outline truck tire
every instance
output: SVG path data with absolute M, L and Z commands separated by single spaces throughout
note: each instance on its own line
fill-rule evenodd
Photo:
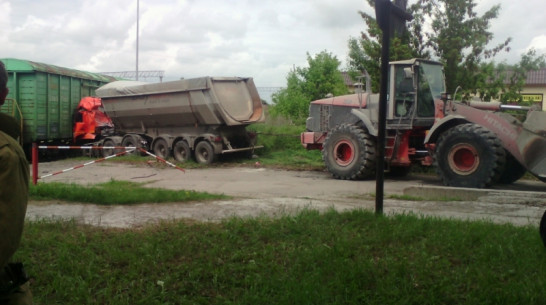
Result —
M 189 146 L 186 141 L 182 140 L 178 141 L 177 141 L 173 147 L 173 156 L 176 161 L 181 162 L 186 162 L 191 156 L 191 150 Z
M 503 170 L 498 181 L 500 183 L 505 184 L 509 184 L 513 183 L 523 177 L 528 170 L 522 165 L 513 157 L 511 153 L 506 152 L 506 162 Z
M 170 157 L 170 149 L 166 140 L 162 138 L 161 138 L 154 140 L 153 148 L 154 154 L 159 157 L 163 159 L 166 159 Z
M 505 151 L 496 135 L 484 127 L 475 124 L 469 123 L 456 126 L 448 130 L 439 138 L 434 156 L 437 171 L 446 186 L 477 188 L 481 188 L 488 187 L 497 182 L 500 177 L 506 161 Z
M 106 158 L 120 152 L 118 149 L 114 149 L 108 148 L 110 149 L 104 149 L 104 148 L 100 151 L 102 151 L 102 157 Z M 111 139 L 105 139 L 103 143 L 103 147 L 112 147 L 116 146 L 114 141 Z
M 123 139 L 121 145 L 125 147 L 141 147 L 140 142 L 140 137 L 137 135 L 125 135 Z M 136 149 L 127 154 L 129 155 L 133 155 L 138 156 L 142 154 L 138 149 Z
M 354 125 L 348 124 L 341 124 L 328 133 L 323 146 L 322 153 L 322 157 L 329 172 L 337 179 L 351 180 L 371 178 L 375 176 L 375 142 L 369 134 L 364 130 Z
M 201 141 L 196 145 L 195 150 L 195 158 L 198 163 L 205 164 L 209 164 L 213 163 L 216 158 L 213 147 L 209 142 L 205 141 Z

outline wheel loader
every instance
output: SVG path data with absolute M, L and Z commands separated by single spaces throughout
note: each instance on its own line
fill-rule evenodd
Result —
M 499 102 L 453 101 L 446 91 L 443 69 L 441 63 L 420 59 L 390 62 L 386 129 L 385 168 L 389 176 L 402 176 L 408 173 L 412 164 L 418 164 L 434 167 L 446 186 L 478 188 L 488 187 L 496 183 L 513 183 L 528 171 L 539 179 L 546 182 L 546 113 L 537 107 L 503 105 Z M 306 149 L 321 149 L 326 168 L 336 179 L 366 179 L 375 177 L 378 122 L 379 95 L 370 93 L 367 87 L 365 92 L 361 91 L 354 94 L 327 98 L 311 102 L 305 131 L 301 135 L 301 142 Z

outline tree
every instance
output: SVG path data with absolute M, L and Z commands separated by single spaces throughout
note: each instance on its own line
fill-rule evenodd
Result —
M 307 61 L 309 66 L 304 68 L 298 67 L 288 73 L 287 80 L 287 87 L 276 93 L 272 97 L 274 104 L 271 108 L 271 115 L 281 115 L 291 120 L 296 124 L 303 124 L 308 116 L 309 104 L 311 101 L 324 98 L 327 94 L 340 95 L 348 93 L 348 90 L 339 71 L 339 67 L 341 63 L 333 54 L 323 51 L 313 58 L 307 52 Z
M 348 43 L 349 49 L 349 56 L 348 63 L 352 77 L 359 75 L 365 70 L 369 73 L 372 80 L 372 92 L 378 92 L 379 86 L 381 55 L 381 46 L 382 32 L 377 23 L 374 17 L 364 12 L 358 11 L 367 26 L 367 33 L 362 32 L 360 39 L 354 38 L 350 38 Z M 415 38 L 421 36 L 418 34 L 421 30 L 421 24 L 417 22 L 412 22 L 415 26 L 410 28 L 410 32 L 401 33 L 400 37 L 392 37 L 389 57 L 391 61 L 408 59 L 415 57 L 428 57 L 428 53 L 423 48 L 421 40 Z M 375 7 L 375 0 L 366 0 L 370 6 Z M 414 14 L 414 18 L 422 18 L 422 16 Z
M 469 91 L 475 89 L 476 77 L 479 72 L 482 61 L 493 57 L 502 50 L 510 51 L 508 45 L 512 38 L 507 38 L 504 42 L 490 49 L 486 48 L 494 35 L 488 31 L 491 20 L 498 17 L 500 5 L 496 5 L 480 16 L 474 11 L 476 4 L 474 0 L 420 0 L 425 15 L 430 18 L 432 31 L 426 33 L 427 45 L 433 49 L 435 54 L 444 65 L 446 80 L 446 85 L 448 92 L 454 92 L 458 85 Z
M 479 81 L 478 88 L 475 93 L 485 101 L 489 101 L 493 99 L 499 99 L 504 103 L 512 102 L 522 103 L 521 90 L 522 92 L 529 71 L 544 68 L 546 67 L 546 54 L 538 55 L 534 49 L 531 49 L 522 55 L 520 61 L 514 65 L 508 65 L 504 63 L 497 64 L 493 62 L 483 64 L 481 68 L 481 73 L 477 74 L 476 79 Z
M 408 31 L 400 38 L 394 38 L 391 43 L 390 56 L 391 60 L 408 59 L 414 57 L 430 59 L 434 56 L 445 65 L 446 83 L 448 92 L 454 92 L 456 87 L 460 85 L 465 89 L 475 91 L 477 82 L 476 75 L 480 73 L 481 65 L 485 59 L 490 59 L 502 50 L 509 50 L 508 45 L 511 39 L 507 39 L 502 43 L 490 49 L 486 47 L 494 36 L 488 30 L 492 19 L 496 18 L 500 9 L 499 5 L 494 6 L 480 17 L 475 11 L 476 4 L 474 0 L 418 0 L 407 9 L 415 17 L 408 25 Z M 367 34 L 363 33 L 360 41 L 352 37 L 349 41 L 349 65 L 354 70 L 367 69 L 374 81 L 374 89 L 378 86 L 380 54 L 379 52 L 381 32 L 372 16 L 360 12 L 367 26 Z M 369 5 L 374 7 L 374 0 L 368 0 Z

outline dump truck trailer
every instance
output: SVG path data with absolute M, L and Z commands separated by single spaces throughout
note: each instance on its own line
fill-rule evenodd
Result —
M 151 84 L 131 81 L 116 81 L 98 88 L 95 93 L 101 100 L 104 111 L 113 122 L 114 130 L 110 136 L 106 136 L 100 141 L 100 145 L 109 146 L 141 147 L 153 151 L 158 157 L 167 158 L 171 156 L 182 163 L 194 155 L 197 162 L 206 164 L 214 161 L 218 155 L 236 152 L 244 152 L 251 154 L 257 147 L 255 134 L 247 131 L 246 127 L 250 124 L 264 121 L 264 113 L 262 103 L 252 78 L 228 77 L 201 77 L 168 82 Z M 114 154 L 114 150 L 103 149 L 104 155 Z

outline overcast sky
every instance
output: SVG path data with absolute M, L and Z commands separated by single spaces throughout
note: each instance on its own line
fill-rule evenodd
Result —
M 140 35 L 139 70 L 165 70 L 165 80 L 206 76 L 252 76 L 258 87 L 285 87 L 287 74 L 293 66 L 306 67 L 306 52 L 314 55 L 323 50 L 329 51 L 345 64 L 347 56 L 347 42 L 350 37 L 359 37 L 365 26 L 357 12 L 361 10 L 374 14 L 364 0 L 140 0 Z M 0 0 L 0 58 L 19 58 L 93 72 L 136 70 L 136 22 L 137 0 Z M 542 53 L 546 53 L 546 31 L 545 22 L 546 0 L 515 1 L 511 0 L 479 0 L 478 11 L 482 13 L 497 2 L 502 6 L 499 18 L 495 19 L 491 27 L 496 43 L 512 36 L 511 51 L 496 58 L 515 63 L 525 50 L 533 46 Z

